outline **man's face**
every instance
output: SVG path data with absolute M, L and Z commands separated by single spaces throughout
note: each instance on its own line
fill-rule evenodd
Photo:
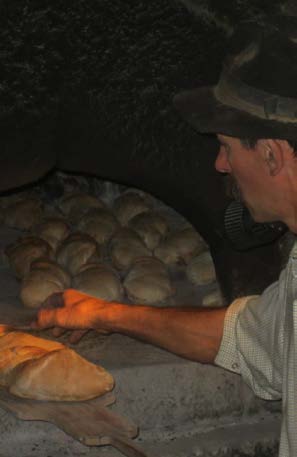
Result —
M 265 166 L 263 162 L 260 149 L 261 145 L 257 145 L 252 149 L 245 147 L 238 138 L 231 137 L 223 135 L 217 135 L 220 145 L 220 149 L 215 163 L 215 167 L 218 172 L 230 174 L 236 184 L 240 198 L 249 210 L 255 221 L 262 222 L 266 222 L 276 220 L 275 210 L 273 207 L 269 190 L 271 187 Z

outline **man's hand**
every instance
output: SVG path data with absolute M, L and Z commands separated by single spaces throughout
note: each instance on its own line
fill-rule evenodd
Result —
M 109 333 L 110 330 L 107 325 L 104 317 L 109 314 L 110 303 L 100 299 L 92 297 L 73 289 L 69 289 L 61 293 L 57 293 L 50 296 L 42 306 L 38 313 L 36 321 L 31 324 L 32 328 L 39 329 L 50 328 L 54 328 L 53 335 L 57 337 L 63 334 L 65 330 L 73 330 L 72 334 L 70 338 L 70 342 L 74 343 L 80 340 L 83 335 L 90 329 L 95 329 L 101 333 Z M 97 318 L 101 315 L 101 319 Z

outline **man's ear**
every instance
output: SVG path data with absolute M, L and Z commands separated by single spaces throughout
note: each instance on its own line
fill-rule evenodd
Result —
M 265 162 L 268 171 L 271 176 L 276 176 L 282 169 L 284 165 L 285 141 L 281 140 L 270 139 L 266 139 L 261 141 L 262 152 L 262 156 Z

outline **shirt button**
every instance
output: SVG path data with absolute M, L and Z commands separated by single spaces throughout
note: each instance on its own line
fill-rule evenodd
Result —
M 238 369 L 239 368 L 238 363 L 237 364 L 236 362 L 232 364 L 232 368 L 234 369 Z

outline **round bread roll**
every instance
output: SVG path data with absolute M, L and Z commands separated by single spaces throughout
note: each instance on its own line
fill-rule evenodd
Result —
M 59 204 L 59 207 L 63 213 L 67 216 L 68 220 L 75 224 L 79 222 L 81 218 L 89 209 L 94 208 L 104 208 L 105 206 L 103 202 L 98 198 L 94 196 L 84 193 L 71 193 L 63 197 Z
M 187 264 L 194 257 L 205 250 L 206 246 L 204 240 L 200 236 L 193 228 L 189 227 L 175 232 L 170 233 L 165 240 L 163 240 L 160 244 L 154 251 L 155 256 L 161 260 L 167 265 L 180 264 Z
M 68 225 L 65 221 L 60 218 L 48 218 L 39 224 L 34 227 L 32 231 L 39 237 L 47 241 L 54 251 L 56 251 L 57 247 L 63 240 L 67 238 L 70 233 L 70 229 Z
M 79 273 L 74 277 L 72 287 L 86 294 L 109 301 L 120 301 L 123 296 L 123 289 L 117 273 L 108 266 L 103 264 L 89 263 L 82 266 Z
M 44 271 L 52 275 L 66 288 L 70 287 L 71 282 L 71 278 L 68 272 L 60 265 L 55 261 L 44 258 L 41 258 L 36 260 L 31 263 L 31 269 L 27 276 L 25 276 L 25 280 L 29 276 L 32 271 L 35 270 Z
M 31 264 L 34 260 L 41 258 L 45 258 L 52 259 L 54 255 L 53 251 L 49 244 L 44 240 L 40 238 L 32 236 L 28 236 L 22 238 L 18 240 L 14 243 L 6 248 L 5 252 L 9 260 L 10 265 L 13 269 L 17 277 L 20 278 L 24 277 L 30 270 Z
M 87 234 L 77 233 L 73 233 L 62 242 L 58 248 L 57 253 L 57 259 L 58 263 L 64 267 L 72 275 L 76 275 L 79 271 L 80 267 L 85 264 L 89 261 L 93 259 L 100 259 L 102 254 L 98 245 L 94 239 Z
M 7 226 L 21 230 L 29 230 L 31 227 L 39 222 L 42 216 L 42 205 L 40 200 L 36 198 L 28 198 L 26 199 L 17 201 L 13 203 L 6 208 L 4 212 L 4 222 Z
M 190 261 L 190 262 L 187 266 L 186 270 L 186 274 L 191 283 L 198 286 L 210 284 L 216 280 L 216 274 L 212 258 L 210 252 L 206 251 L 201 254 Z
M 151 256 L 152 254 L 144 244 L 140 237 L 134 232 L 130 229 L 126 228 L 122 228 L 118 230 L 110 242 L 110 254 L 112 262 L 115 268 L 122 270 L 127 270 L 137 258 L 145 256 Z
M 166 267 L 160 260 L 152 257 L 144 257 L 135 261 L 124 281 L 124 285 L 128 298 L 135 303 L 152 304 L 163 301 L 174 293 Z
M 161 240 L 166 234 L 168 230 L 168 224 L 164 216 L 154 211 L 146 211 L 148 212 L 141 213 L 133 217 L 129 222 L 129 227 L 136 231 L 142 239 L 148 248 L 152 250 L 156 248 L 159 244 Z
M 24 306 L 32 308 L 39 307 L 52 293 L 61 292 L 65 289 L 70 287 L 71 281 L 70 275 L 59 265 L 56 262 L 44 260 L 39 260 L 32 263 L 30 272 L 25 277 L 22 282 L 20 296 Z
M 78 225 L 79 230 L 91 236 L 96 240 L 98 244 L 104 244 L 110 239 L 117 229 L 119 225 L 118 222 L 114 216 L 109 210 L 102 208 L 92 209 L 87 212 Z
M 138 214 L 145 212 L 151 209 L 151 204 L 148 199 L 146 199 L 135 192 L 130 191 L 122 194 L 115 200 L 114 204 L 114 208 L 115 214 L 117 218 L 123 226 L 127 226 L 129 222 L 132 218 Z
M 220 307 L 224 306 L 224 301 L 221 293 L 220 290 L 215 290 L 204 297 L 202 301 L 202 306 L 205 307 Z

